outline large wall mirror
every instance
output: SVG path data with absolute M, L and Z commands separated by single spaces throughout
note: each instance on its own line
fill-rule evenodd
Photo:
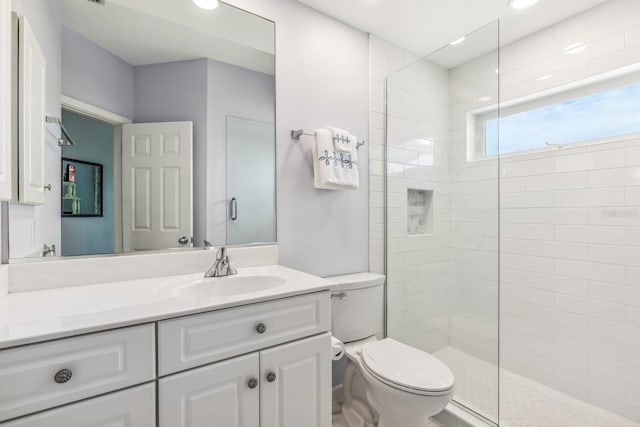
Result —
M 18 198 L 8 205 L 9 259 L 34 259 L 46 256 L 75 256 L 237 244 L 271 243 L 276 241 L 275 172 L 275 23 L 221 2 L 182 0 L 13 0 L 14 20 L 14 67 L 17 81 L 43 72 L 42 94 L 32 93 L 16 84 L 14 99 L 14 122 L 19 124 L 17 133 L 39 129 L 44 140 L 40 151 L 38 138 L 14 135 L 20 157 L 15 163 L 30 168 L 17 189 Z M 37 115 L 21 121 L 19 105 L 44 105 L 42 123 Z M 34 65 L 21 63 L 24 49 L 41 53 Z

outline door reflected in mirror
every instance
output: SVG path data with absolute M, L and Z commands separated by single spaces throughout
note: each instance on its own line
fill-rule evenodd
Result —
M 40 99 L 30 99 L 31 104 L 41 102 L 52 121 L 42 122 L 44 139 L 41 151 L 31 151 L 36 169 L 33 173 L 44 178 L 44 197 L 28 205 L 15 201 L 9 205 L 9 258 L 40 258 L 43 245 L 55 244 L 64 256 L 200 247 L 206 245 L 270 243 L 276 242 L 275 172 L 275 23 L 248 12 L 222 3 L 214 10 L 202 10 L 190 0 L 131 1 L 111 0 L 102 3 L 72 0 L 29 0 L 12 4 L 15 13 L 33 32 L 32 44 L 42 51 L 47 83 Z

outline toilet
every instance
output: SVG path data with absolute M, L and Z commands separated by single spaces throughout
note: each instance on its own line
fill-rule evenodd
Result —
M 342 407 L 342 415 L 351 427 L 425 427 L 431 425 L 429 418 L 443 410 L 453 397 L 454 377 L 451 371 L 442 361 L 427 353 L 389 338 L 378 340 L 375 335 L 382 330 L 383 320 L 384 276 L 370 273 L 360 273 L 329 278 L 334 284 L 332 290 L 332 335 L 343 342 L 348 360 L 344 373 L 343 384 L 344 401 Z

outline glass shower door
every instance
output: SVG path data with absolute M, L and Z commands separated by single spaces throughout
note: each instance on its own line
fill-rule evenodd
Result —
M 498 156 L 487 155 L 486 146 L 498 141 L 498 128 L 483 126 L 487 119 L 498 117 L 498 23 L 495 22 L 389 75 L 386 80 L 386 272 L 387 276 L 386 319 L 388 336 L 434 355 L 447 364 L 456 377 L 455 400 L 457 405 L 493 422 L 498 421 L 498 347 L 499 217 Z
M 275 128 L 273 124 L 235 117 L 227 116 L 227 166 L 226 170 L 227 180 L 227 245 L 261 242 L 274 242 L 276 238 L 275 205 Z

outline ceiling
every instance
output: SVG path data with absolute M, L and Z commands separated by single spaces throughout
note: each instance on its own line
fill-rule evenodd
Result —
M 514 10 L 508 4 L 508 0 L 296 0 L 365 32 L 371 33 L 421 56 L 425 56 L 439 48 L 493 21 L 500 19 L 500 45 L 505 45 L 597 5 L 608 0 L 541 0 L 531 8 L 523 10 Z M 472 51 L 467 50 L 466 57 L 460 52 L 457 58 L 449 58 L 442 64 L 450 66 L 465 62 L 473 58 Z M 495 37 L 492 44 L 495 48 Z
M 63 0 L 63 24 L 133 66 L 171 62 L 203 58 L 209 58 L 268 74 L 274 74 L 275 63 L 274 59 L 275 39 L 273 22 L 228 5 L 222 4 L 215 10 L 209 11 L 198 8 L 191 0 L 107 0 L 104 6 L 89 1 Z

